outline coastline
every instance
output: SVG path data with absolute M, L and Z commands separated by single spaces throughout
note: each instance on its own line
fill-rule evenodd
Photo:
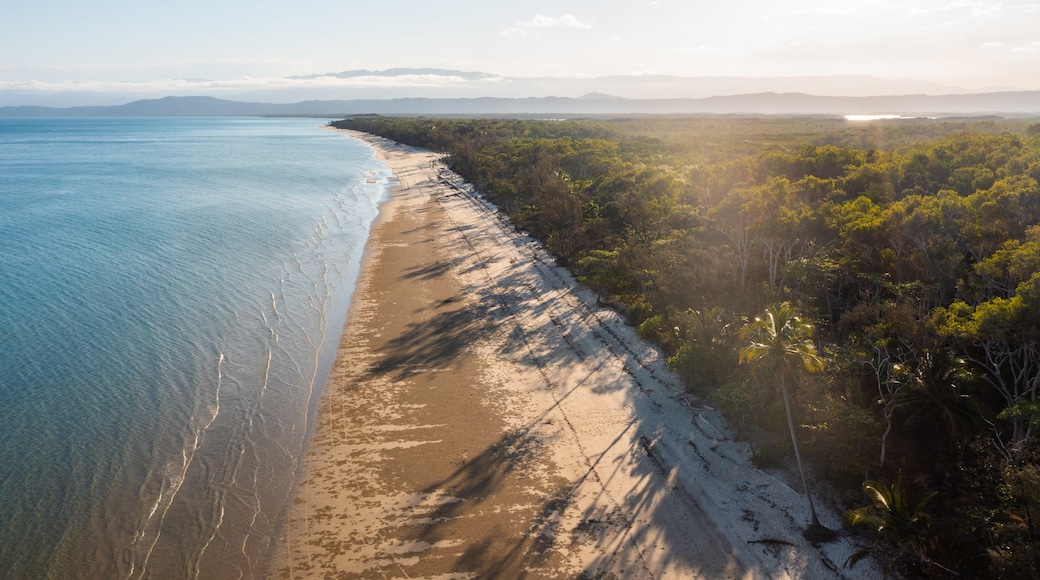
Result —
M 693 578 L 868 577 L 868 564 L 849 571 L 840 567 L 855 549 L 847 539 L 815 548 L 802 538 L 804 499 L 784 484 L 750 465 L 748 446 L 728 436 L 722 419 L 684 394 L 657 351 L 639 340 L 616 312 L 598 307 L 594 295 L 578 286 L 533 240 L 516 232 L 432 154 L 361 133 L 345 132 L 369 144 L 400 180 L 374 222 L 339 348 L 318 409 L 316 425 L 271 575 L 289 579 L 321 576 L 474 578 L 499 577 L 572 578 L 576 577 Z M 823 507 L 819 516 L 827 527 L 840 528 L 839 515 Z

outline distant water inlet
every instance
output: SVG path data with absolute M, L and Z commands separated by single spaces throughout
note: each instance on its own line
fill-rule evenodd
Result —
M 848 121 L 865 121 L 888 120 L 903 119 L 903 116 L 896 114 L 850 114 L 843 117 Z
M 0 119 L 0 457 L 0 578 L 229 578 L 261 576 L 288 504 L 317 399 L 334 356 L 364 244 L 391 175 L 364 144 L 321 128 L 315 119 Z

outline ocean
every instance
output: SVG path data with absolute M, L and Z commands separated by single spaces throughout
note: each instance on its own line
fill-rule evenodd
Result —
M 333 359 L 368 233 L 393 176 L 366 145 L 310 119 L 208 118 L 64 118 L 60 119 L 0 119 L 0 541 L 0 578 L 249 578 L 262 576 L 276 544 L 297 478 L 318 399 Z

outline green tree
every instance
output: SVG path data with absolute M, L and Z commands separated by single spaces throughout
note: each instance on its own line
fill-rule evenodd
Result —
M 742 337 L 749 342 L 739 353 L 739 363 L 754 365 L 756 372 L 776 372 L 779 379 L 779 386 L 783 396 L 788 426 L 799 472 L 810 510 L 811 524 L 805 536 L 818 535 L 825 529 L 819 522 L 805 475 L 790 405 L 789 382 L 800 368 L 812 373 L 822 371 L 824 367 L 823 359 L 818 355 L 811 339 L 814 328 L 812 324 L 801 319 L 791 305 L 785 302 L 768 306 L 762 316 L 758 317 L 744 328 Z
M 676 354 L 667 360 L 669 367 L 682 375 L 693 386 L 706 386 L 719 387 L 724 381 L 724 377 L 731 370 L 734 351 L 735 327 L 733 323 L 733 316 L 721 307 L 706 307 L 702 309 L 688 309 L 677 317 L 675 330 L 682 342 Z
M 937 309 L 935 316 L 936 325 L 943 334 L 964 344 L 967 359 L 983 369 L 985 381 L 1002 397 L 1005 407 L 997 417 L 1011 424 L 1011 436 L 996 432 L 998 445 L 1009 462 L 1029 446 L 1034 428 L 1040 423 L 1040 272 L 1036 272 L 1028 280 L 1018 285 L 1014 296 L 1008 299 L 997 297 L 973 307 L 959 300 L 946 309 Z
M 949 348 L 926 349 L 912 366 L 894 364 L 892 382 L 897 385 L 893 395 L 887 400 L 886 413 L 891 411 L 903 415 L 907 424 L 923 422 L 930 427 L 926 430 L 937 441 L 937 466 L 941 465 L 943 448 L 955 445 L 956 441 L 982 421 L 981 409 L 974 398 L 964 392 L 964 386 L 972 381 L 974 377 L 964 360 L 952 354 Z
M 863 490 L 871 501 L 871 505 L 852 510 L 846 515 L 850 525 L 866 527 L 876 534 L 879 540 L 887 544 L 875 543 L 856 552 L 845 564 L 850 568 L 870 553 L 887 552 L 889 556 L 886 574 L 897 561 L 916 564 L 931 563 L 926 556 L 928 550 L 927 532 L 930 527 L 930 519 L 926 508 L 937 492 L 931 492 L 916 503 L 910 501 L 901 476 L 892 484 L 879 481 L 869 481 L 863 484 Z M 950 571 L 940 566 L 945 572 Z

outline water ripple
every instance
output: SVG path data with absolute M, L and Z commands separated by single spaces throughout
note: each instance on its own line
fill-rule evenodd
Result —
M 258 575 L 289 497 L 317 397 L 330 366 L 369 227 L 386 192 L 387 169 L 377 165 L 367 147 L 306 120 L 172 119 L 0 119 L 0 175 L 4 180 L 0 210 L 0 422 L 5 426 L 5 445 L 0 446 L 0 501 L 6 510 L 0 517 L 0 577 L 234 577 Z M 372 170 L 381 178 L 375 185 L 363 179 Z

